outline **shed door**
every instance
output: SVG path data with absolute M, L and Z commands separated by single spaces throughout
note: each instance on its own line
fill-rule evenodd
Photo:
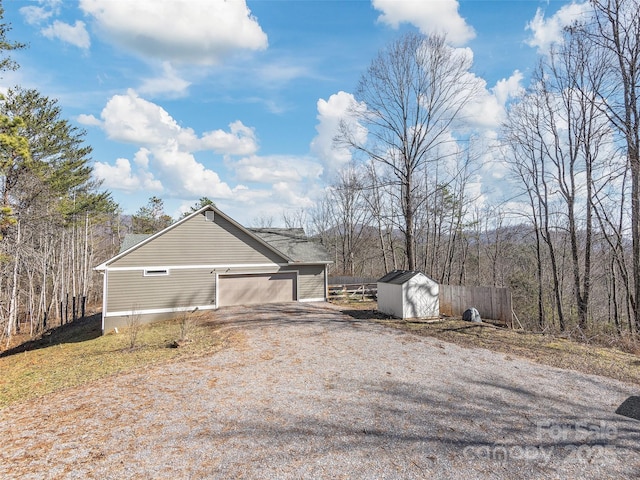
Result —
M 286 302 L 290 302 L 296 300 L 295 286 L 296 288 L 296 274 L 292 272 L 290 273 L 258 274 L 245 274 L 221 275 L 218 280 L 218 306 L 240 305 L 253 304 Z

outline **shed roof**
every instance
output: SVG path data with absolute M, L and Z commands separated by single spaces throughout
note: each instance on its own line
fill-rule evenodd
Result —
M 418 271 L 395 270 L 388 273 L 376 281 L 379 283 L 384 283 L 400 285 L 404 283 L 418 275 L 427 276 Z

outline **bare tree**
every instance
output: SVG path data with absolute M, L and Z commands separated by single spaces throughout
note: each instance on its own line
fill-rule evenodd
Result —
M 342 273 L 352 276 L 356 276 L 356 255 L 361 249 L 363 240 L 370 223 L 371 213 L 365 200 L 366 193 L 363 189 L 364 185 L 354 165 L 348 165 L 341 171 L 337 180 L 329 190 L 329 200 L 330 212 L 334 226 L 338 230 L 340 241 L 340 248 Z
M 448 47 L 444 36 L 437 35 L 425 36 L 411 32 L 403 36 L 381 51 L 361 78 L 355 95 L 359 105 L 351 114 L 368 132 L 367 140 L 363 143 L 360 135 L 352 130 L 352 125 L 342 122 L 338 141 L 384 167 L 379 170 L 386 182 L 393 188 L 390 192 L 400 208 L 403 221 L 398 227 L 404 237 L 407 267 L 412 270 L 416 268 L 416 213 L 424 203 L 421 173 L 427 163 L 441 161 L 452 151 L 444 146 L 451 141 L 450 132 L 463 109 L 475 96 L 479 85 L 469 73 L 472 60 L 466 52 Z M 364 102 L 366 109 L 360 107 Z
M 266 214 L 261 214 L 253 219 L 251 222 L 251 226 L 255 228 L 268 228 L 273 227 L 274 221 L 273 217 Z
M 565 312 L 576 312 L 578 326 L 584 330 L 587 326 L 591 293 L 594 222 L 594 204 L 596 184 L 608 181 L 605 175 L 599 175 L 603 157 L 601 148 L 610 133 L 609 123 L 601 111 L 601 101 L 595 92 L 599 90 L 604 78 L 603 59 L 578 29 L 569 29 L 564 42 L 553 47 L 548 57 L 544 58 L 533 77 L 532 86 L 520 103 L 511 109 L 508 125 L 508 138 L 512 148 L 511 159 L 514 170 L 525 188 L 531 208 L 536 234 L 546 245 L 553 281 L 556 308 L 561 331 L 565 329 Z M 544 323 L 542 252 L 538 244 L 538 302 L 540 325 Z M 565 302 L 563 289 L 566 257 L 574 302 Z
M 598 92 L 602 98 L 608 117 L 618 131 L 625 147 L 630 173 L 631 191 L 631 228 L 634 292 L 632 303 L 636 330 L 640 330 L 640 242 L 640 2 L 636 0 L 591 0 L 595 13 L 595 28 L 588 24 L 586 30 L 593 42 L 609 54 L 607 65 L 609 69 L 609 81 L 601 86 Z
M 553 276 L 553 288 L 560 327 L 561 331 L 565 329 L 564 315 L 557 257 L 552 235 L 552 214 L 554 210 L 551 195 L 552 191 L 548 183 L 547 163 L 545 159 L 545 136 L 540 128 L 543 123 L 544 109 L 544 102 L 540 96 L 534 92 L 527 95 L 517 104 L 511 107 L 505 127 L 506 133 L 506 141 L 510 150 L 507 157 L 515 177 L 519 179 L 531 211 L 531 218 L 536 238 L 536 246 L 538 297 L 538 322 L 541 328 L 545 325 L 544 290 L 544 282 L 543 245 L 546 245 L 551 263 L 551 272 Z
M 305 229 L 308 222 L 307 211 L 302 207 L 292 210 L 284 210 L 282 213 L 282 219 L 284 224 L 286 228 L 298 228 Z
M 392 257 L 393 243 L 392 239 L 394 223 L 391 218 L 388 211 L 388 197 L 376 171 L 376 167 L 375 163 L 369 162 L 367 165 L 367 173 L 365 177 L 366 189 L 366 193 L 363 197 L 369 208 L 372 218 L 377 230 L 377 238 L 384 269 L 383 273 L 390 272 L 392 263 L 394 270 L 396 267 L 395 262 L 391 261 Z
M 587 323 L 591 286 L 593 232 L 594 176 L 597 172 L 601 146 L 609 132 L 609 124 L 601 111 L 600 100 L 595 92 L 600 90 L 604 77 L 603 59 L 579 31 L 574 31 L 563 43 L 553 50 L 538 79 L 546 100 L 545 130 L 550 140 L 546 154 L 553 169 L 552 178 L 562 198 L 566 215 L 567 233 L 570 243 L 574 294 L 579 326 L 585 330 Z

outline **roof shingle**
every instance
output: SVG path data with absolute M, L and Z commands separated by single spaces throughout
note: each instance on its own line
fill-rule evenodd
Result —
M 331 258 L 325 247 L 318 242 L 308 238 L 302 228 L 253 228 L 248 230 L 296 262 L 305 263 L 320 263 L 331 262 Z
M 388 273 L 376 281 L 379 283 L 384 283 L 391 284 L 400 285 L 404 283 L 417 275 L 421 275 L 421 272 L 417 271 L 394 270 L 394 271 Z

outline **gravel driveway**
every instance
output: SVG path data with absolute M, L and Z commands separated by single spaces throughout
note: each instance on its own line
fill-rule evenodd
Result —
M 285 304 L 250 308 L 224 308 L 215 313 L 219 321 L 243 334 L 244 342 L 208 357 L 162 365 L 108 379 L 0 411 L 0 478 L 139 479 L 256 478 L 595 478 L 640 478 L 640 422 L 613 413 L 627 397 L 639 394 L 640 388 L 608 379 L 557 369 L 481 349 L 468 349 L 354 319 L 326 304 Z

